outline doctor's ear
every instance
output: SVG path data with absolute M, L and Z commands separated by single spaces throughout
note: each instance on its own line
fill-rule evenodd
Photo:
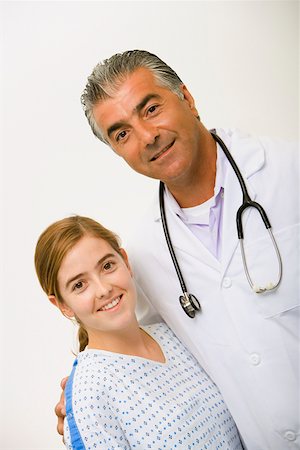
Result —
M 196 118 L 199 118 L 199 115 L 195 105 L 195 102 L 193 97 L 187 88 L 183 83 L 180 87 L 180 89 L 183 95 L 183 100 L 187 102 L 189 107 Z
M 133 273 L 130 266 L 127 253 L 126 252 L 123 248 L 120 248 L 120 252 L 126 265 L 129 270 L 130 273 L 133 277 Z
M 48 296 L 49 301 L 60 310 L 63 315 L 67 318 L 69 318 L 69 319 L 74 317 L 74 314 L 72 310 L 66 304 L 59 301 L 54 295 L 49 295 L 51 296 Z

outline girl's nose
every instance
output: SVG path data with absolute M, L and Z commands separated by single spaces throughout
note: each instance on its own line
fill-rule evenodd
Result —
M 102 299 L 108 296 L 112 290 L 112 286 L 110 284 L 99 279 L 97 283 L 96 292 L 96 296 L 98 299 Z

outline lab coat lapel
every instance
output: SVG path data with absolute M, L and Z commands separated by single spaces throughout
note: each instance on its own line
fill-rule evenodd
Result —
M 237 178 L 229 163 L 228 165 L 225 179 L 224 194 L 223 225 L 222 232 L 222 249 L 221 266 L 222 274 L 224 275 L 239 242 L 237 237 L 236 214 L 239 207 L 241 206 L 243 198 L 241 188 Z M 245 136 L 233 135 L 230 151 L 238 166 L 246 183 L 247 189 L 253 201 L 256 197 L 256 193 L 251 182 L 251 177 L 263 167 L 264 163 L 264 151 L 259 141 L 249 136 Z M 253 213 L 253 208 L 248 208 L 243 214 L 243 224 L 244 228 L 251 213 Z

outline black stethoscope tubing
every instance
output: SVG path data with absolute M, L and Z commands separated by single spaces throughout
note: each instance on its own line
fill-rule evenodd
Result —
M 238 238 L 243 239 L 244 237 L 242 221 L 242 215 L 245 210 L 250 207 L 257 209 L 267 229 L 272 228 L 266 213 L 262 206 L 258 203 L 252 200 L 251 199 L 248 193 L 245 182 L 239 169 L 236 163 L 224 142 L 222 140 L 215 132 L 211 131 L 211 135 L 220 146 L 225 154 L 231 166 L 235 173 L 240 185 L 242 191 L 243 197 L 242 205 L 240 207 L 237 212 L 236 219 Z
M 276 289 L 281 280 L 282 270 L 282 264 L 278 248 L 271 231 L 271 225 L 264 209 L 260 204 L 251 200 L 247 190 L 245 182 L 237 165 L 227 147 L 220 137 L 213 131 L 210 132 L 215 141 L 219 144 L 223 151 L 236 175 L 240 185 L 243 197 L 242 204 L 239 208 L 236 215 L 236 221 L 238 238 L 242 246 L 242 253 L 244 266 L 248 281 L 251 287 L 258 293 L 268 290 Z M 275 248 L 279 264 L 279 278 L 277 284 L 266 288 L 257 288 L 253 283 L 249 274 L 246 262 L 242 243 L 244 237 L 242 219 L 243 212 L 250 207 L 255 208 L 259 213 L 264 223 L 265 227 L 269 230 L 272 241 Z M 160 180 L 159 191 L 159 200 L 161 217 L 163 229 L 168 248 L 183 294 L 179 298 L 180 303 L 184 311 L 189 317 L 194 318 L 197 311 L 201 310 L 200 304 L 196 297 L 192 294 L 188 293 L 186 285 L 172 244 L 166 218 L 164 200 L 164 183 Z
M 193 318 L 195 317 L 195 313 L 201 309 L 200 304 L 196 297 L 192 294 L 188 293 L 184 279 L 176 257 L 174 249 L 171 240 L 168 228 L 165 211 L 164 202 L 164 184 L 160 180 L 159 191 L 159 200 L 161 216 L 162 224 L 167 244 L 171 258 L 177 274 L 178 279 L 180 283 L 183 295 L 179 297 L 180 304 L 185 312 L 189 317 Z

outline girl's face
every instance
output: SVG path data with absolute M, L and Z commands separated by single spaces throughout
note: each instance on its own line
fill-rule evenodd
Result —
M 64 314 L 70 317 L 75 316 L 82 322 L 89 335 L 98 337 L 104 332 L 121 331 L 136 322 L 135 314 L 136 296 L 136 291 L 125 251 L 121 250 L 123 258 L 103 239 L 87 235 L 80 239 L 76 245 L 70 250 L 64 258 L 58 273 L 58 284 L 64 304 L 58 304 L 57 300 L 49 299 L 56 303 Z

